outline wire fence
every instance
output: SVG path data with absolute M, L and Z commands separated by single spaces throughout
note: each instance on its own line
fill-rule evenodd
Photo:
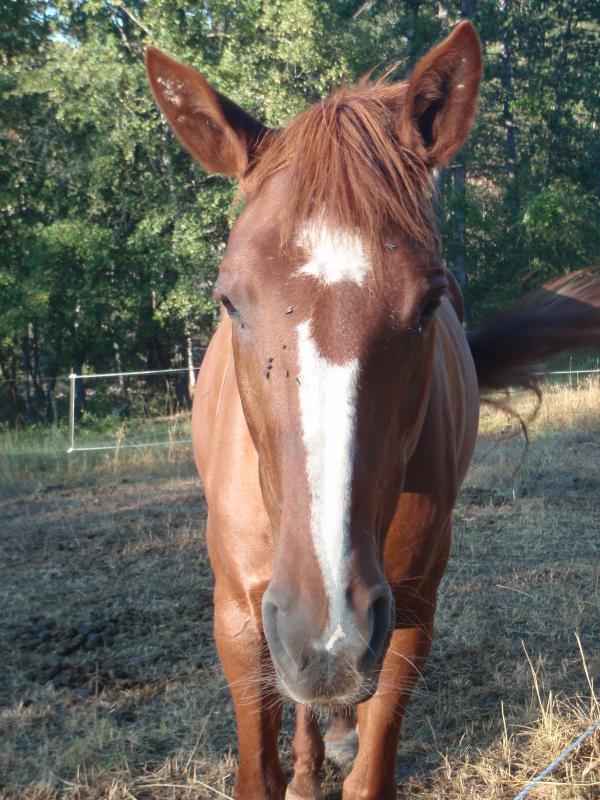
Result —
M 522 800 L 529 794 L 531 790 L 545 778 L 549 776 L 554 770 L 588 738 L 600 727 L 600 719 L 591 724 L 588 728 L 557 757 L 529 783 L 512 799 L 515 800 Z
M 135 448 L 171 446 L 191 443 L 190 424 L 191 398 L 193 391 L 178 391 L 170 378 L 183 375 L 184 380 L 189 378 L 190 368 L 182 367 L 162 370 L 139 370 L 135 371 L 85 374 L 70 373 L 69 410 L 69 436 L 68 453 Z M 104 420 L 109 424 L 99 441 L 88 441 L 90 433 L 99 429 L 98 420 L 92 415 L 80 414 L 79 424 L 77 417 L 77 394 L 79 381 L 95 381 L 99 379 L 112 380 L 118 384 L 114 392 L 108 394 L 116 404 Z M 600 376 L 600 368 L 559 370 L 539 373 L 550 385 L 563 384 L 576 389 L 596 375 Z M 131 386 L 131 379 L 137 379 L 141 382 L 158 379 L 159 375 L 164 377 L 166 397 L 161 403 L 154 398 L 153 403 L 145 403 L 139 400 L 139 395 L 144 395 L 143 390 Z M 137 411 L 131 409 L 131 402 L 125 417 L 119 414 L 118 399 L 138 393 Z M 77 441 L 78 429 L 85 436 L 82 444 Z M 193 367 L 194 377 L 200 367 Z
M 15 436 L 10 448 L 5 442 L 4 456 L 71 454 L 96 451 L 142 450 L 146 448 L 174 447 L 191 444 L 191 410 L 194 386 L 200 366 L 161 369 L 79 374 L 75 373 L 55 379 L 54 401 L 59 407 L 59 414 L 49 415 L 54 425 L 46 423 L 37 428 L 39 439 L 44 442 L 42 447 L 27 448 L 34 440 L 32 436 Z M 537 373 L 546 387 L 547 413 L 551 415 L 558 405 L 561 388 L 577 390 L 600 385 L 600 366 L 583 369 L 563 369 Z M 579 390 L 576 394 L 563 395 L 561 402 L 567 405 L 574 418 L 584 420 L 584 415 L 594 416 L 598 413 L 596 396 Z M 525 407 L 530 400 L 524 397 L 517 402 Z M 67 424 L 66 435 L 60 420 Z
M 588 376 L 596 374 L 600 374 L 600 368 L 593 369 L 557 370 L 553 371 L 536 373 L 540 376 L 545 376 L 553 380 L 555 380 L 560 377 L 564 379 L 571 385 L 576 384 L 581 380 L 581 376 Z
M 68 432 L 69 442 L 67 453 L 181 445 L 190 443 L 190 413 L 194 387 L 199 367 L 182 367 L 178 368 L 85 374 L 70 373 Z M 96 407 L 105 407 L 104 417 L 99 417 L 78 406 L 78 397 L 85 382 L 94 382 L 101 379 L 112 380 L 113 388 L 109 392 L 87 387 L 86 405 L 90 405 L 93 398 Z M 83 443 L 79 444 L 75 437 L 78 430 L 84 434 Z M 106 413 L 106 401 L 112 404 L 111 412 Z M 89 441 L 89 435 L 96 436 L 96 441 Z M 103 396 L 105 403 L 101 403 L 98 396 Z

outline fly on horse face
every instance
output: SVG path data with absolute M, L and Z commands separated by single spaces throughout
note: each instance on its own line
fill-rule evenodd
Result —
M 207 539 L 215 581 L 215 629 L 217 646 L 233 698 L 238 724 L 239 762 L 235 792 L 238 800 L 320 799 L 319 774 L 325 749 L 312 708 L 327 707 L 334 713 L 328 739 L 358 742 L 354 766 L 344 783 L 343 800 L 385 800 L 396 796 L 394 769 L 402 716 L 430 648 L 437 589 L 449 554 L 452 510 L 472 455 L 477 432 L 480 386 L 528 382 L 533 362 L 572 344 L 586 344 L 600 327 L 597 308 L 600 292 L 595 278 L 568 281 L 530 307 L 514 311 L 469 340 L 462 329 L 462 297 L 443 261 L 429 200 L 431 171 L 449 162 L 469 133 L 476 106 L 482 63 L 479 39 L 466 20 L 419 62 L 407 82 L 367 81 L 338 91 L 299 115 L 283 130 L 268 129 L 214 89 L 192 69 L 151 48 L 147 52 L 147 69 L 156 100 L 181 143 L 208 171 L 238 177 L 245 206 L 231 232 L 215 288 L 223 306 L 222 321 L 208 348 L 195 392 L 193 418 L 194 451 L 209 507 Z M 288 785 L 276 753 L 283 696 L 297 704 L 293 778 Z M 551 343 L 541 341 L 540 330 L 552 331 Z M 358 737 L 353 733 L 355 706 L 358 710 Z

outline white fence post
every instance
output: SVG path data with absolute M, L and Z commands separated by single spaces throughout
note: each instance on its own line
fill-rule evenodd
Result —
M 75 382 L 78 376 L 72 371 L 69 375 L 70 386 L 69 409 L 69 439 L 70 445 L 67 451 L 67 454 L 73 452 L 75 444 Z

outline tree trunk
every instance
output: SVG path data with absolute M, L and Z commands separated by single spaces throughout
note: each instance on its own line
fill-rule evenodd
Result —
M 512 109 L 514 97 L 512 66 L 512 44 L 510 39 L 509 26 L 506 17 L 506 3 L 502 0 L 500 8 L 504 17 L 503 22 L 501 53 L 502 68 L 501 73 L 501 81 L 503 100 L 503 113 L 502 122 L 505 134 L 505 147 L 507 174 L 510 185 L 514 184 L 516 175 L 517 153 L 514 116 Z
M 454 229 L 454 252 L 451 262 L 451 269 L 460 287 L 464 290 L 467 282 L 466 267 L 467 234 L 466 227 L 466 167 L 464 163 L 454 165 L 451 171 L 452 178 L 453 212 L 452 216 Z
M 31 375 L 31 356 L 29 335 L 25 335 L 22 340 L 22 361 L 23 383 L 23 396 L 26 420 L 30 421 L 32 417 Z
M 451 178 L 453 205 L 452 214 L 453 236 L 453 245 L 450 263 L 450 268 L 460 287 L 464 292 L 467 282 L 466 251 L 467 247 L 466 211 L 467 167 L 463 155 L 463 161 L 453 165 L 450 172 Z M 473 12 L 473 3 L 469 0 L 461 0 L 461 17 L 467 19 L 471 17 Z
M 35 401 L 35 410 L 37 415 L 43 418 L 45 416 L 46 402 L 46 393 L 44 387 L 44 380 L 41 375 L 39 344 L 36 326 L 32 323 L 29 324 L 29 338 L 31 343 L 32 363 L 32 372 Z
M 193 346 L 192 339 L 187 322 L 184 331 L 186 347 L 186 358 L 188 374 L 188 390 L 190 398 L 193 398 L 195 386 L 195 373 L 193 359 Z
M 127 378 L 123 375 L 119 373 L 118 377 L 119 395 L 126 409 L 128 405 L 128 393 Z M 119 345 L 117 341 L 113 341 L 113 346 L 115 357 L 116 372 L 122 373 L 122 363 Z
M 406 49 L 407 57 L 410 63 L 412 63 L 414 52 L 414 45 L 415 37 L 418 21 L 420 7 L 420 3 L 416 2 L 413 6 L 413 12 L 409 28 L 406 33 L 407 40 Z
M 75 380 L 75 416 L 78 421 L 81 418 L 82 414 L 85 409 L 86 403 L 86 395 L 85 382 L 82 378 Z M 83 371 L 83 360 L 79 359 L 74 364 L 73 370 L 77 375 L 81 375 Z
M 443 193 L 444 189 L 445 173 L 445 168 L 441 167 L 438 167 L 433 170 L 432 179 L 433 196 L 432 197 L 432 208 L 435 216 L 438 221 L 441 229 L 443 221 L 442 214 L 443 216 L 444 200 Z
M 56 386 L 56 378 L 54 377 L 48 379 L 46 388 L 45 399 L 45 408 L 44 412 L 45 420 L 48 421 L 52 417 L 52 424 L 56 426 L 58 422 L 57 408 L 55 392 Z
M 570 165 L 564 165 L 565 153 L 569 151 L 564 146 L 564 137 L 569 134 L 567 130 L 568 122 L 565 118 L 565 109 L 567 102 L 569 87 L 568 73 L 569 49 L 573 35 L 574 4 L 569 4 L 569 10 L 560 50 L 557 60 L 556 77 L 554 81 L 554 106 L 549 117 L 548 126 L 552 136 L 551 140 L 552 146 L 550 154 L 555 164 L 562 164 L 568 170 Z

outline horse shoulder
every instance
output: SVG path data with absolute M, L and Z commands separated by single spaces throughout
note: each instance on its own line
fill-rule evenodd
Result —
M 417 446 L 406 467 L 404 484 L 388 534 L 385 551 L 386 576 L 394 589 L 401 587 L 415 598 L 419 595 L 419 585 L 433 573 L 441 577 L 449 545 L 449 520 L 474 447 L 478 425 L 479 394 L 475 372 L 467 341 L 451 301 L 445 299 L 438 313 L 432 382 L 429 402 Z
M 260 488 L 258 473 L 258 457 L 248 430 L 237 386 L 231 342 L 231 322 L 225 317 L 215 333 L 206 352 L 195 391 L 192 418 L 192 441 L 197 468 L 201 478 L 208 507 L 207 541 L 213 569 L 218 578 L 229 584 L 243 585 L 245 591 L 254 586 L 265 586 L 272 571 L 272 535 Z

